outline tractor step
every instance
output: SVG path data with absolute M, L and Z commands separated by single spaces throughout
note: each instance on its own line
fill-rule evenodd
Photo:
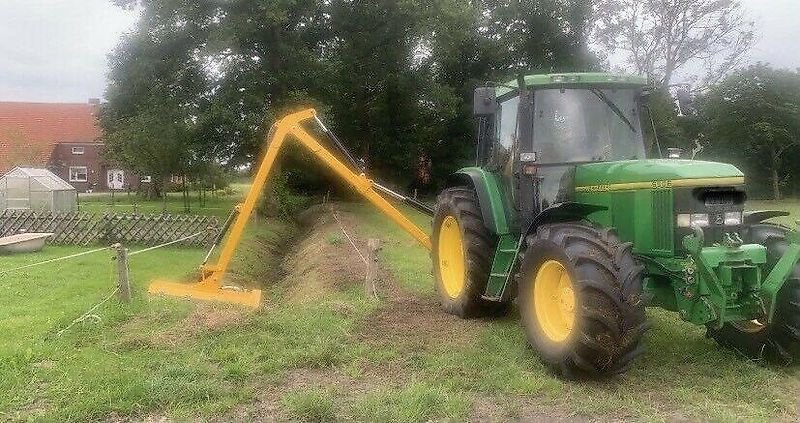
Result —
M 501 235 L 495 253 L 491 271 L 489 277 L 484 295 L 482 297 L 487 300 L 496 301 L 500 301 L 506 284 L 513 269 L 518 252 L 518 248 L 517 237 L 508 234 L 506 235 Z

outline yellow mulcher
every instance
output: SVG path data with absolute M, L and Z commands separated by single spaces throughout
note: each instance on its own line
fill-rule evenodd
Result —
M 222 282 L 249 220 L 272 170 L 277 157 L 288 138 L 293 138 L 306 148 L 353 188 L 405 230 L 425 248 L 431 250 L 431 241 L 428 235 L 413 223 L 384 198 L 379 192 L 410 204 L 415 207 L 430 211 L 425 205 L 390 190 L 371 180 L 363 173 L 356 173 L 351 167 L 358 168 L 357 162 L 347 152 L 336 137 L 322 122 L 312 108 L 287 116 L 276 123 L 270 130 L 266 152 L 244 202 L 236 207 L 236 216 L 217 263 L 213 264 L 204 263 L 201 267 L 201 277 L 198 282 L 189 284 L 163 280 L 154 280 L 148 288 L 151 294 L 161 294 L 210 301 L 219 301 L 257 307 L 261 304 L 261 290 L 244 291 L 234 287 L 224 286 Z M 351 166 L 346 165 L 325 148 L 319 141 L 301 126 L 306 121 L 314 121 L 326 135 L 340 147 L 344 155 L 349 159 Z M 222 236 L 227 228 L 227 223 L 223 232 Z

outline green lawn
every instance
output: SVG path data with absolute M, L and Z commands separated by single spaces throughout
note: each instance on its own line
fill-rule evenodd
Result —
M 773 221 L 794 227 L 797 221 L 800 220 L 800 199 L 787 199 L 782 201 L 766 200 L 747 200 L 748 210 L 781 210 L 790 212 L 791 216 L 782 217 L 774 219 Z
M 0 277 L 0 420 L 78 421 L 107 420 L 209 419 L 254 421 L 266 419 L 316 421 L 419 421 L 595 419 L 627 420 L 797 421 L 800 368 L 765 367 L 745 361 L 703 337 L 703 330 L 681 322 L 672 314 L 655 310 L 649 313 L 654 326 L 647 338 L 648 351 L 625 376 L 602 382 L 564 382 L 546 371 L 525 343 L 516 312 L 504 319 L 459 321 L 435 311 L 428 253 L 379 214 L 363 205 L 342 205 L 346 225 L 356 238 L 377 237 L 383 240 L 381 260 L 398 284 L 426 307 L 419 315 L 396 308 L 391 300 L 366 299 L 360 289 L 361 269 L 335 266 L 354 253 L 335 225 L 317 226 L 308 239 L 292 225 L 275 221 L 251 224 L 237 257 L 231 279 L 265 287 L 265 307 L 255 312 L 224 305 L 199 305 L 179 300 L 147 297 L 144 290 L 152 277 L 189 278 L 204 255 L 204 251 L 171 249 L 131 257 L 131 275 L 135 290 L 134 303 L 123 306 L 115 299 L 95 311 L 95 316 L 57 337 L 58 332 L 114 289 L 114 264 L 108 251 Z M 22 256 L 0 256 L 0 270 L 82 250 L 49 246 L 44 253 Z M 290 301 L 292 284 L 321 286 L 335 282 L 312 301 Z M 286 260 L 287 245 L 302 246 L 302 252 Z M 327 259 L 323 275 L 308 270 Z M 412 215 L 425 228 L 429 224 L 424 216 Z
M 160 199 L 146 199 L 134 193 L 119 192 L 119 193 L 85 194 L 79 195 L 79 211 L 98 213 L 107 212 L 126 213 L 135 211 L 139 213 L 162 213 L 165 209 L 165 202 Z M 201 205 L 197 192 L 191 192 L 189 197 L 190 201 L 190 210 L 186 212 L 183 198 L 181 193 L 168 193 L 166 200 L 166 209 L 167 213 L 180 214 L 185 213 L 223 217 L 227 216 L 235 204 L 243 198 L 249 188 L 249 184 L 231 184 L 228 194 L 222 193 L 213 196 L 211 192 L 206 193 L 205 205 Z

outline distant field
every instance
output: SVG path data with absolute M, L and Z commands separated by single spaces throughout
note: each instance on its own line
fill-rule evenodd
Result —
M 184 201 L 181 193 L 168 193 L 165 204 L 164 199 L 147 199 L 134 193 L 117 192 L 113 196 L 109 193 L 95 194 L 85 194 L 79 195 L 79 210 L 86 212 L 111 212 L 124 213 L 128 212 L 151 213 L 161 213 L 165 211 L 172 214 L 180 214 L 187 213 L 184 206 Z M 231 184 L 232 194 L 226 195 L 214 195 L 210 192 L 206 193 L 205 205 L 201 207 L 197 192 L 190 192 L 190 209 L 188 213 L 200 215 L 207 215 L 223 217 L 228 215 L 235 204 L 243 198 L 249 188 L 249 184 Z
M 781 201 L 767 200 L 748 200 L 748 210 L 784 210 L 789 212 L 792 214 L 786 217 L 782 217 L 774 219 L 775 222 L 791 226 L 795 225 L 795 221 L 800 220 L 800 199 L 786 199 Z

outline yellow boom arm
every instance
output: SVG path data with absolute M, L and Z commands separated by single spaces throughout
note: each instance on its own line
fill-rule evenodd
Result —
M 204 265 L 201 270 L 201 280 L 193 284 L 185 284 L 167 281 L 155 280 L 149 287 L 150 293 L 219 301 L 242 304 L 258 308 L 261 301 L 261 290 L 241 291 L 226 289 L 222 286 L 222 280 L 236 251 L 249 220 L 270 175 L 278 154 L 289 136 L 295 139 L 359 193 L 408 233 L 427 249 L 431 250 L 431 242 L 429 236 L 399 211 L 383 197 L 375 191 L 373 182 L 363 174 L 357 174 L 340 161 L 324 147 L 311 135 L 301 127 L 301 123 L 316 117 L 316 110 L 308 109 L 287 116 L 277 122 L 273 128 L 266 153 L 245 199 L 231 228 L 230 234 L 223 247 L 218 262 L 214 265 Z

